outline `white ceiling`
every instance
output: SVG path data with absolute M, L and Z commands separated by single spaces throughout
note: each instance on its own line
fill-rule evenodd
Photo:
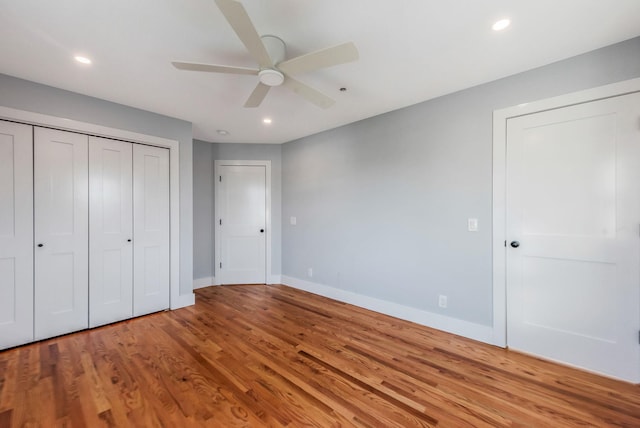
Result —
M 241 0 L 259 33 L 277 35 L 287 43 L 288 58 L 351 40 L 359 48 L 360 60 L 296 77 L 337 100 L 329 110 L 320 109 L 282 87 L 273 88 L 257 110 L 242 107 L 258 80 L 253 76 L 178 71 L 169 62 L 175 60 L 254 67 L 255 64 L 212 0 L 0 0 L 0 72 L 193 122 L 194 138 L 213 142 L 282 143 L 533 68 L 640 35 L 640 0 Z M 498 34 L 490 26 L 503 16 L 512 19 L 512 26 Z M 92 66 L 82 66 L 72 59 L 79 53 L 94 59 Z M 264 116 L 274 121 L 269 127 L 262 123 Z M 217 134 L 219 128 L 231 132 L 227 137 Z

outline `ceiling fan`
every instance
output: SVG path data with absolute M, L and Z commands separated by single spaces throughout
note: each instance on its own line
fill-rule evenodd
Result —
M 259 36 L 255 28 L 242 4 L 235 0 L 215 0 L 217 5 L 237 35 L 258 64 L 258 68 L 252 68 L 176 61 L 172 62 L 173 66 L 182 70 L 236 74 L 257 75 L 260 80 L 244 105 L 248 108 L 259 107 L 272 86 L 285 86 L 312 103 L 322 108 L 328 108 L 336 102 L 326 95 L 292 77 L 297 74 L 316 70 L 357 60 L 359 55 L 356 46 L 350 42 L 312 52 L 285 61 L 285 44 L 280 38 L 271 35 Z

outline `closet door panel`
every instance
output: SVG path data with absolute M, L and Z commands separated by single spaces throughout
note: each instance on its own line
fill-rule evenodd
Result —
M 88 137 L 84 135 L 36 127 L 34 131 L 34 178 L 35 270 L 35 339 L 40 339 L 88 328 Z
M 33 341 L 33 166 L 33 145 L 32 138 L 33 132 L 31 126 L 0 121 L 0 350 Z
M 90 328 L 133 317 L 133 251 L 132 240 L 133 234 L 132 215 L 132 143 L 94 137 L 90 137 L 89 148 L 90 245 L 89 250 L 89 310 Z
M 134 317 L 168 308 L 170 296 L 169 277 L 169 149 L 134 144 L 133 149 L 133 163 L 134 237 L 133 241 L 134 255 Z

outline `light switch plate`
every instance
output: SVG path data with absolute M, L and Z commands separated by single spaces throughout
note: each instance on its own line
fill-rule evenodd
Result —
M 291 216 L 290 219 L 290 223 L 291 225 L 295 225 L 297 224 L 297 220 L 295 216 Z
M 468 231 L 474 232 L 478 231 L 478 219 L 474 218 L 469 218 L 468 221 Z

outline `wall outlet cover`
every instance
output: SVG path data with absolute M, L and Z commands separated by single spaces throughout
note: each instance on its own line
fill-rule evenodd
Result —
M 439 307 L 443 308 L 447 308 L 447 296 L 443 295 L 439 295 L 438 302 Z

